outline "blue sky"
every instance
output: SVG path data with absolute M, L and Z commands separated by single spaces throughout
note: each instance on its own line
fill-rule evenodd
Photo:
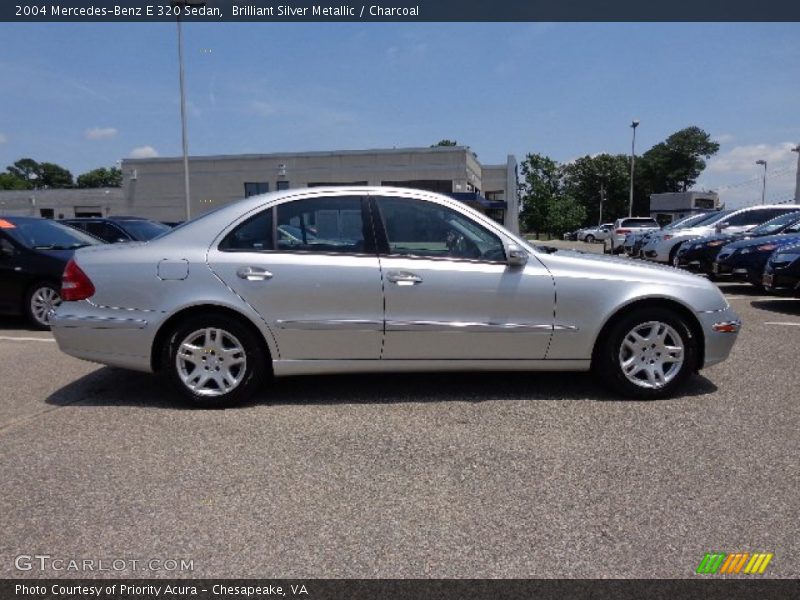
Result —
M 797 155 L 788 149 L 800 142 L 800 24 L 375 24 L 294 24 L 188 23 L 184 28 L 191 154 L 213 154 L 425 146 L 446 137 L 470 145 L 484 163 L 504 162 L 507 154 L 545 153 L 563 162 L 586 154 L 629 152 L 631 118 L 641 119 L 636 148 L 643 151 L 685 125 L 700 125 L 722 143 L 721 150 L 699 183 L 707 189 L 718 189 L 730 206 L 760 198 L 759 157 L 769 160 L 768 200 L 782 201 L 792 195 Z M 180 154 L 180 137 L 175 24 L 4 24 L 0 25 L 0 79 L 3 83 L 0 117 L 0 168 L 23 156 L 62 164 L 77 174 L 131 156 Z

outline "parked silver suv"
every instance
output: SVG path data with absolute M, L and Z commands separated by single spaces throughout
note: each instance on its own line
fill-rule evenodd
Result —
M 614 254 L 622 252 L 626 236 L 633 231 L 643 232 L 659 230 L 660 226 L 654 218 L 650 217 L 628 217 L 617 219 L 614 223 L 613 228 L 608 237 L 604 241 L 604 252 Z

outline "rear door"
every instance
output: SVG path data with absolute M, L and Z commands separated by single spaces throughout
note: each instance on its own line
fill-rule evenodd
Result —
M 228 286 L 252 306 L 267 322 L 275 337 L 281 359 L 379 359 L 383 337 L 383 296 L 380 270 L 371 226 L 365 217 L 366 199 L 350 195 L 300 197 L 260 211 L 237 224 L 208 255 L 209 265 Z

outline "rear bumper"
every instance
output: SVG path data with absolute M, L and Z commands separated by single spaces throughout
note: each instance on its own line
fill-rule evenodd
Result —
M 738 315 L 729 307 L 724 310 L 698 313 L 697 316 L 703 330 L 705 341 L 705 356 L 703 368 L 717 364 L 727 359 L 736 341 L 741 325 L 741 321 Z
M 160 322 L 160 313 L 148 311 L 125 310 L 97 307 L 85 301 L 80 302 L 64 302 L 51 316 L 50 325 L 55 339 L 61 351 L 77 358 L 123 368 L 148 372 L 152 372 L 150 356 L 153 340 L 157 329 L 156 321 Z

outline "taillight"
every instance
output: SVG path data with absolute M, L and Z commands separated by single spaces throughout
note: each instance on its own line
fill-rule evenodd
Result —
M 95 294 L 95 288 L 88 276 L 80 269 L 74 259 L 70 259 L 67 264 L 62 276 L 61 298 L 65 301 L 77 301 L 86 299 Z
M 626 234 L 630 233 L 630 229 L 616 229 L 615 232 L 618 235 Z

